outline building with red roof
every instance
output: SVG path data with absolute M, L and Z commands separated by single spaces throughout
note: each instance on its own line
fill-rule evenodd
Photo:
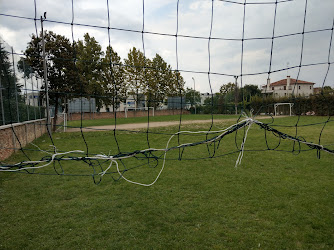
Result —
M 261 92 L 266 95 L 273 95 L 274 97 L 278 97 L 291 96 L 292 94 L 296 96 L 308 96 L 312 95 L 314 91 L 314 87 L 313 86 L 315 83 L 310 82 L 301 80 L 294 79 L 289 76 L 286 77 L 288 78 L 271 83 L 270 84 L 270 79 L 267 79 L 267 84 L 262 86 Z

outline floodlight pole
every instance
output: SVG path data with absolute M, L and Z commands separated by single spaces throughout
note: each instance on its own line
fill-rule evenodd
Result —
M 234 76 L 235 80 L 235 114 L 237 115 L 238 112 L 237 111 L 238 95 L 238 87 L 237 82 L 238 76 Z
M 41 21 L 42 39 L 43 57 L 43 63 L 44 75 L 45 87 L 46 105 L 47 124 L 47 128 L 50 134 L 52 133 L 51 126 L 51 122 L 49 104 L 48 86 L 47 71 L 46 58 L 45 47 L 45 43 L 43 26 L 43 22 L 46 18 L 45 13 L 44 15 L 44 20 L 42 16 L 40 17 Z
M 195 115 L 196 113 L 196 109 L 195 96 L 196 92 L 195 87 L 195 81 L 194 77 L 192 77 L 194 84 L 194 103 Z

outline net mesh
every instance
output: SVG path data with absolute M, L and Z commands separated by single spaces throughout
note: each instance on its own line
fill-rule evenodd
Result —
M 42 120 L 38 125 L 45 128 L 48 138 L 36 145 L 32 143 L 25 147 L 15 127 L 14 103 L 8 101 L 5 108 L 9 113 L 9 126 L 17 143 L 12 147 L 3 146 L 1 150 L 20 150 L 19 161 L 13 163 L 15 157 L 1 162 L 0 171 L 6 171 L 33 174 L 83 176 L 92 176 L 95 183 L 100 183 L 103 176 L 110 175 L 115 180 L 123 179 L 129 182 L 146 186 L 154 185 L 168 161 L 190 160 L 194 161 L 219 157 L 230 157 L 236 153 L 235 166 L 239 165 L 245 152 L 260 151 L 282 151 L 297 154 L 306 151 L 314 150 L 319 159 L 322 152 L 334 154 L 332 138 L 323 138 L 323 134 L 331 128 L 334 103 L 332 91 L 325 91 L 332 73 L 332 46 L 334 19 L 329 20 L 325 25 L 317 29 L 307 29 L 309 5 L 308 0 L 304 1 L 303 18 L 301 28 L 298 32 L 280 34 L 277 30 L 277 25 L 280 21 L 277 17 L 280 6 L 294 3 L 290 0 L 282 1 L 243 2 L 223 0 L 205 2 L 210 8 L 208 35 L 204 36 L 194 31 L 187 34 L 180 32 L 182 16 L 182 1 L 175 1 L 175 33 L 154 32 L 147 29 L 147 5 L 142 1 L 142 20 L 140 29 L 129 29 L 113 26 L 111 19 L 111 3 L 107 0 L 105 8 L 106 25 L 89 24 L 76 22 L 75 1 L 71 1 L 71 22 L 38 18 L 36 1 L 34 1 L 35 17 L 14 16 L 5 12 L 0 15 L 13 21 L 23 19 L 31 21 L 35 27 L 35 36 L 37 43 L 31 46 L 34 50 L 28 55 L 43 63 L 41 43 L 42 33 L 38 32 L 38 24 L 59 24 L 71 29 L 70 43 L 72 47 L 71 53 L 60 53 L 52 62 L 62 61 L 67 63 L 67 69 L 71 71 L 71 75 L 60 79 L 69 83 L 70 87 L 58 90 L 50 85 L 51 89 L 47 91 L 44 84 L 33 88 L 33 78 L 30 74 L 31 88 L 24 88 L 32 92 L 38 90 L 38 98 L 45 100 L 47 95 L 54 100 L 62 99 L 66 104 L 75 99 L 80 110 L 76 115 L 78 120 L 77 126 L 57 123 L 54 119 L 52 125 L 50 119 Z M 240 117 L 221 124 L 214 119 L 214 113 L 217 107 L 225 105 L 216 102 L 213 84 L 218 79 L 234 79 L 243 88 L 245 79 L 265 76 L 268 80 L 274 75 L 288 70 L 296 75 L 286 87 L 291 90 L 291 94 L 286 96 L 285 102 L 293 104 L 294 117 L 288 118 L 288 122 L 275 123 L 274 111 L 276 103 L 275 98 L 267 96 L 273 94 L 268 84 L 261 90 L 266 97 L 256 102 L 249 103 L 242 92 L 242 101 L 234 106 Z M 139 83 L 166 73 L 168 79 L 174 83 L 170 90 L 170 102 L 178 115 L 176 129 L 153 129 L 151 109 L 144 110 L 145 128 L 140 130 L 123 127 L 119 123 L 120 113 L 116 111 L 121 105 L 134 104 L 133 110 L 139 109 L 140 102 L 147 103 L 148 107 L 158 107 L 162 102 L 158 93 L 167 89 L 154 89 L 151 85 L 142 90 Z M 101 29 L 106 31 L 108 43 L 106 55 L 100 65 L 108 68 L 105 76 L 109 83 L 108 92 L 98 89 L 87 91 L 87 76 L 80 73 L 83 68 L 88 67 L 88 73 L 100 72 L 96 62 L 103 59 L 92 51 L 90 58 L 78 58 L 79 43 L 74 30 L 79 27 L 89 30 Z M 205 130 L 197 130 L 195 125 L 189 127 L 184 119 L 186 109 L 183 74 L 203 76 L 207 78 L 210 102 L 206 103 L 206 108 L 210 110 L 211 118 Z M 172 41 L 175 58 L 175 68 L 167 70 L 157 67 L 146 60 L 150 37 L 167 38 Z M 139 34 L 141 38 L 141 51 L 135 55 L 145 58 L 140 62 L 134 60 L 125 60 L 123 64 L 115 55 L 112 46 L 113 33 Z M 241 36 L 213 36 L 214 30 L 219 30 L 218 23 L 225 21 L 215 14 L 218 8 L 242 8 Z M 258 10 L 271 8 L 272 17 L 271 36 L 249 37 L 247 16 L 255 5 Z M 183 64 L 183 40 L 191 40 L 194 45 L 201 44 L 200 50 L 207 49 L 206 68 L 198 68 Z M 322 68 L 322 82 L 318 92 L 307 98 L 299 95 L 300 77 L 303 71 L 316 70 Z M 99 102 L 109 102 L 112 108 L 113 126 L 108 128 L 87 126 L 84 119 L 100 106 Z M 234 52 L 240 72 L 218 71 L 216 52 L 222 48 L 220 43 L 228 44 L 233 51 L 237 46 L 240 52 Z M 277 67 L 276 61 L 278 48 L 284 45 L 284 40 L 295 39 L 300 49 L 296 55 L 291 66 Z M 248 45 L 253 44 L 261 47 L 263 43 L 269 44 L 269 60 L 263 63 L 259 57 L 259 64 L 263 65 L 263 71 L 254 71 L 249 62 Z M 317 52 L 319 48 L 306 52 L 307 41 L 324 33 L 328 36 L 327 44 L 321 47 L 322 53 L 326 53 L 327 60 L 309 60 L 308 55 Z M 136 182 L 129 172 L 146 167 L 155 173 L 153 180 L 147 183 Z M 72 134 L 52 133 L 52 126 L 80 132 L 80 144 L 77 145 Z M 261 130 L 262 145 L 253 145 L 251 128 Z M 101 131 L 105 141 L 95 145 L 92 139 L 91 130 Z M 131 97 L 126 97 L 122 86 L 130 82 L 134 85 Z M 141 78 L 121 78 L 123 71 L 140 73 Z M 302 119 L 308 112 L 322 116 L 306 123 Z M 8 84 L 2 99 L 14 99 L 10 95 L 12 86 Z M 33 111 L 42 114 L 45 106 L 43 102 L 39 108 Z M 47 58 L 47 70 L 52 70 L 51 58 Z M 35 73 L 34 77 L 43 76 L 44 71 Z M 262 120 L 260 114 L 267 114 L 267 120 Z M 310 132 L 309 127 L 313 133 L 311 139 L 306 138 Z M 194 155 L 191 148 L 200 148 Z M 130 145 L 134 137 L 138 143 Z M 12 55 L 27 56 L 16 53 L 12 51 Z M 92 108 L 91 99 L 96 100 Z M 53 36 L 45 36 L 46 41 Z M 55 79 L 48 79 L 50 84 Z M 141 95 L 146 90 L 146 97 Z M 46 116 L 53 116 L 47 111 Z M 287 111 L 279 110 L 282 114 Z M 233 138 L 232 142 L 227 137 Z

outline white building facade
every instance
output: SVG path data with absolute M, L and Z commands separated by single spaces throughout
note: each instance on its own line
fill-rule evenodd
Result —
M 314 87 L 313 87 L 315 83 L 299 80 L 294 79 L 289 76 L 286 77 L 288 78 L 271 83 L 270 84 L 270 79 L 267 79 L 267 84 L 262 86 L 261 93 L 267 95 L 271 95 L 275 97 L 279 97 L 290 96 L 293 94 L 295 96 L 303 96 L 307 97 L 313 94 L 314 90 Z
M 213 96 L 209 93 L 201 93 L 200 95 L 201 99 L 201 103 L 199 104 L 204 105 L 204 101 L 208 98 L 211 98 Z

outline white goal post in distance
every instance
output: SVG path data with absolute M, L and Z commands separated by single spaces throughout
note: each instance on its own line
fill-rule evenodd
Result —
M 125 118 L 127 118 L 127 112 L 130 111 L 134 110 L 145 111 L 145 110 L 147 111 L 148 109 L 152 109 L 153 113 L 152 111 L 152 116 L 156 116 L 154 114 L 154 107 L 149 107 L 133 108 L 127 108 L 127 107 L 124 109 L 125 113 Z
M 63 125 L 63 131 L 66 132 L 67 126 L 67 119 L 68 121 L 67 117 L 67 113 L 63 112 L 64 113 L 58 113 L 58 119 L 62 119 L 64 121 L 60 122 L 57 123 L 60 124 L 62 123 Z M 60 127 L 62 126 L 58 127 L 57 131 L 58 131 L 62 128 Z
M 275 103 L 274 106 L 274 113 L 276 117 L 277 115 L 277 107 L 281 105 L 289 105 L 290 111 L 289 116 L 292 116 L 292 105 L 293 107 L 294 103 Z

